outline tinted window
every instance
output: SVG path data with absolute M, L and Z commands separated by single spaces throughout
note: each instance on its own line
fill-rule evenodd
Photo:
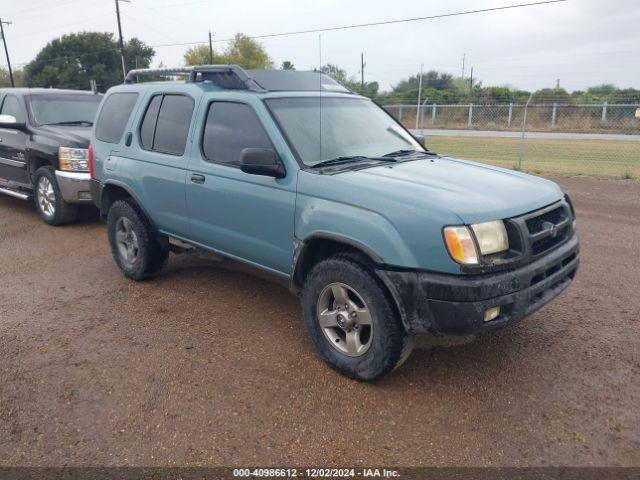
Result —
M 241 151 L 245 148 L 273 148 L 268 136 L 253 109 L 247 105 L 236 103 L 218 102 L 210 105 L 205 128 L 202 146 L 204 155 L 207 160 L 218 163 L 238 165 Z
M 162 101 L 156 125 L 154 140 L 153 145 L 153 150 L 173 155 L 183 155 L 191 121 L 194 106 L 194 102 L 190 97 L 175 95 L 165 95 Z
M 36 124 L 45 125 L 71 125 L 90 126 L 94 124 L 95 115 L 102 97 L 99 95 L 75 94 L 37 94 L 27 97 L 27 101 L 32 115 L 33 120 Z
M 153 138 L 155 130 L 157 117 L 162 101 L 162 95 L 158 95 L 153 97 L 147 109 L 142 123 L 140 129 L 140 141 L 143 148 L 148 149 L 152 149 L 153 143 Z
M 7 96 L 4 101 L 2 107 L 1 114 L 10 115 L 14 116 L 17 122 L 21 123 L 26 121 L 24 111 L 21 107 L 19 100 L 13 96 Z
M 119 143 L 123 134 L 130 115 L 137 100 L 138 93 L 114 93 L 107 98 L 101 110 L 97 124 L 95 134 L 97 139 L 104 142 L 113 143 Z

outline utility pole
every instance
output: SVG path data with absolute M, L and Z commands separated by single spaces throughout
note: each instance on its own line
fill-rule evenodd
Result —
M 126 73 L 125 58 L 123 38 L 122 31 L 120 13 L 119 6 L 119 2 L 122 1 L 130 3 L 130 0 L 115 0 L 118 27 L 119 39 L 119 46 L 121 57 L 123 75 L 123 79 L 126 79 Z
M 212 38 L 212 34 L 210 30 L 209 33 L 209 64 L 213 64 L 213 55 Z
M 361 55 L 361 87 L 363 91 L 364 89 L 364 70 L 366 65 L 364 61 L 364 52 L 362 52 Z
M 11 86 L 15 87 L 14 79 L 8 51 L 3 25 L 10 25 L 13 23 L 10 21 L 2 21 L 0 18 L 0 31 L 4 45 L 4 48 L 6 56 L 10 78 Z
M 463 78 L 464 80 L 465 69 L 466 53 L 464 53 L 462 59 L 462 67 L 461 78 Z
M 472 94 L 473 90 L 473 71 L 474 69 L 472 65 L 470 73 L 470 91 Z
M 556 82 L 556 89 L 559 89 L 560 87 L 560 79 L 557 79 Z

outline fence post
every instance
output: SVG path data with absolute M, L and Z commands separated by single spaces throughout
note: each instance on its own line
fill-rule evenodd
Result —
M 473 104 L 469 104 L 468 124 L 469 127 L 472 126 L 473 116 Z
M 524 110 L 521 139 L 520 144 L 519 156 L 518 165 L 518 170 L 522 170 L 522 163 L 524 155 L 524 151 L 525 137 L 527 124 L 528 110 L 529 104 L 532 98 L 533 94 L 530 94 L 525 106 Z
M 436 115 L 436 106 L 435 102 L 432 106 L 432 124 L 435 125 Z
M 551 126 L 555 127 L 557 123 L 557 103 L 555 103 L 553 104 L 552 113 Z
M 602 110 L 602 122 L 605 122 L 607 118 L 607 114 L 608 102 L 604 102 Z
M 512 125 L 513 113 L 513 105 L 512 101 L 509 105 L 508 118 L 508 125 L 509 129 Z
M 402 116 L 403 106 L 401 105 L 399 105 L 399 119 L 398 117 L 399 123 L 402 123 Z

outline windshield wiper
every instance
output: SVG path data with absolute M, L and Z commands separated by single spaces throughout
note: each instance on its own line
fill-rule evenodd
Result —
M 432 152 L 428 151 L 423 151 L 411 149 L 402 149 L 400 150 L 394 151 L 387 154 L 383 155 L 383 157 L 398 157 L 412 155 L 418 153 L 416 154 L 427 155 L 436 155 Z
M 389 157 L 372 157 L 360 155 L 356 155 L 354 156 L 342 156 L 332 159 L 325 160 L 315 164 L 310 167 L 312 168 L 316 168 L 334 165 L 346 164 L 361 161 L 369 161 L 369 160 L 392 163 L 397 161 L 393 158 Z
M 76 120 L 74 121 L 65 121 L 49 123 L 44 124 L 44 125 L 51 126 L 81 126 L 79 125 L 93 126 L 93 122 L 84 120 Z

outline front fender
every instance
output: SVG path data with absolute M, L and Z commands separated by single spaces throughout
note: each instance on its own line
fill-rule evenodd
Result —
M 378 263 L 388 265 L 416 265 L 415 257 L 402 237 L 391 222 L 381 215 L 371 210 L 330 200 L 302 195 L 298 195 L 295 224 L 295 237 L 303 240 L 317 236 L 340 238 L 346 243 L 356 246 L 364 251 Z

